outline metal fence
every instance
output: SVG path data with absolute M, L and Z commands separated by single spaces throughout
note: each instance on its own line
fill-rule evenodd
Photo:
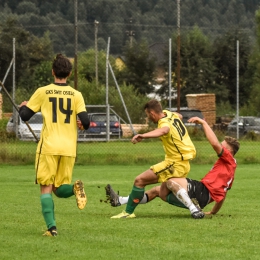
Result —
M 78 52 L 84 51 L 90 48 L 96 48 L 99 50 L 106 50 L 107 46 L 108 38 L 111 38 L 110 51 L 112 55 L 121 55 L 126 42 L 139 41 L 143 38 L 151 45 L 158 42 L 162 42 L 168 45 L 169 40 L 172 36 L 179 29 L 182 34 L 184 31 L 191 30 L 195 24 L 208 36 L 213 39 L 231 29 L 235 27 L 239 26 L 240 30 L 247 32 L 251 40 L 255 41 L 255 35 L 254 30 L 255 26 L 254 17 L 248 11 L 243 19 L 239 15 L 239 8 L 234 4 L 231 6 L 229 11 L 217 14 L 209 6 L 202 5 L 203 1 L 198 1 L 198 5 L 193 0 L 190 5 L 190 9 L 182 9 L 182 4 L 180 7 L 180 12 L 178 12 L 178 1 L 171 1 L 169 6 L 162 10 L 158 9 L 158 15 L 163 19 L 167 19 L 171 21 L 167 26 L 153 22 L 152 16 L 149 23 L 144 23 L 143 16 L 137 13 L 128 13 L 117 5 L 131 4 L 130 1 L 121 1 L 111 0 L 105 4 L 104 12 L 110 10 L 111 13 L 106 13 L 99 17 L 94 17 L 96 2 L 102 1 L 86 1 L 89 9 L 87 9 L 93 18 L 92 21 L 84 19 L 84 14 L 83 9 L 84 1 L 80 1 L 78 9 L 76 10 L 78 20 L 74 21 L 75 15 L 71 15 L 71 19 L 61 19 L 61 21 L 57 21 L 54 14 L 49 14 L 48 17 L 36 17 L 31 13 L 24 17 L 20 21 L 24 28 L 37 36 L 42 37 L 47 30 L 49 33 L 56 53 L 61 52 L 72 58 L 75 54 L 75 47 Z M 153 141 L 140 144 L 133 146 L 130 142 L 130 136 L 121 136 L 119 134 L 118 138 L 109 139 L 108 136 L 100 138 L 89 138 L 85 137 L 81 139 L 78 145 L 78 156 L 77 163 L 83 164 L 108 163 L 127 163 L 131 164 L 138 163 L 150 164 L 163 159 L 163 151 L 160 142 Z M 16 130 L 16 136 L 6 133 L 0 132 L 7 137 L 1 139 L 0 146 L 0 162 L 13 164 L 18 163 L 33 162 L 36 145 L 34 141 L 24 141 Z M 242 145 L 238 155 L 239 162 L 259 162 L 260 155 L 259 140 L 257 136 L 253 135 L 249 135 L 246 140 L 241 140 Z M 215 159 L 213 150 L 202 136 L 192 132 L 191 136 L 194 141 L 197 148 L 198 158 L 193 162 L 203 163 L 203 161 L 211 163 L 211 156 Z M 230 23 L 229 26 L 227 21 L 230 15 L 235 16 L 238 21 L 236 25 Z M 195 10 L 201 9 L 205 8 L 204 17 L 198 17 Z M 219 139 L 223 138 L 226 132 L 217 132 Z M 193 25 L 188 21 L 187 16 L 193 16 Z M 2 16 L 2 21 L 6 20 L 7 16 Z M 10 41 L 10 51 L 13 45 Z M 180 22 L 180 28 L 178 28 L 178 22 Z M 7 98 L 3 102 L 9 102 Z M 72 13 L 76 11 L 68 10 Z M 19 85 L 18 81 L 15 85 Z M 17 137 L 21 139 L 17 141 Z M 226 21 L 225 26 L 223 21 Z

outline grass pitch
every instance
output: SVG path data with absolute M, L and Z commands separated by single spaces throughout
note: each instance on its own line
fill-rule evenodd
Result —
M 259 259 L 260 252 L 259 243 L 259 184 L 259 164 L 244 164 L 238 166 L 234 183 L 220 212 L 211 219 L 194 220 L 190 216 L 189 211 L 172 206 L 157 198 L 150 203 L 138 206 L 135 212 L 137 219 L 110 219 L 110 216 L 120 213 L 126 206 L 114 208 L 105 202 L 105 184 L 110 183 L 115 190 L 120 190 L 120 195 L 129 195 L 135 176 L 150 166 L 122 166 L 118 165 L 86 166 L 75 166 L 73 181 L 80 178 L 84 181 L 89 203 L 83 211 L 77 209 L 74 196 L 68 199 L 59 199 L 54 196 L 56 218 L 58 231 L 58 237 L 43 237 L 42 233 L 46 228 L 41 214 L 39 185 L 34 185 L 34 166 L 0 166 L 1 213 L 0 250 L 0 259 L 29 259 L 122 259 L 128 260 L 159 259 L 209 259 L 213 260 L 228 259 Z M 189 178 L 200 179 L 210 169 L 211 165 L 198 165 L 192 164 Z M 214 204 L 210 204 L 204 210 L 209 210 Z

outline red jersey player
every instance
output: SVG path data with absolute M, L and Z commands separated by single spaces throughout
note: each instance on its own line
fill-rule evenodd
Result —
M 188 122 L 201 124 L 209 142 L 217 154 L 219 158 L 211 169 L 204 177 L 201 181 L 193 180 L 189 178 L 174 178 L 167 182 L 167 188 L 169 189 L 169 193 L 166 199 L 164 200 L 173 205 L 189 209 L 193 217 L 193 212 L 199 209 L 202 214 L 196 214 L 196 218 L 203 218 L 205 214 L 216 214 L 222 206 L 226 196 L 227 191 L 231 188 L 234 179 L 236 167 L 237 165 L 234 156 L 239 149 L 240 144 L 236 139 L 228 136 L 220 143 L 215 134 L 206 121 L 198 117 L 193 117 L 188 120 Z M 120 197 L 115 193 L 110 185 L 106 185 L 106 193 L 112 206 L 119 206 L 126 203 L 129 197 Z M 159 196 L 160 192 L 160 186 L 156 186 L 146 192 L 140 204 L 143 204 L 148 202 Z M 205 206 L 215 200 L 215 204 L 210 212 L 203 212 L 201 211 Z
M 215 134 L 206 121 L 198 117 L 194 117 L 188 120 L 188 122 L 201 124 L 209 142 L 217 154 L 219 158 L 209 172 L 199 181 L 183 178 L 175 179 L 168 185 L 168 189 L 171 190 L 173 195 L 191 211 L 194 205 L 195 200 L 198 204 L 194 206 L 199 206 L 203 209 L 208 203 L 215 201 L 215 204 L 210 212 L 206 212 L 203 214 L 216 214 L 222 206 L 226 196 L 227 191 L 231 188 L 234 179 L 236 167 L 237 165 L 234 156 L 239 149 L 240 144 L 236 139 L 228 136 L 220 143 Z

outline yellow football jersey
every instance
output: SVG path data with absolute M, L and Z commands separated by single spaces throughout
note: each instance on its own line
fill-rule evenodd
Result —
M 196 154 L 196 150 L 194 145 L 190 138 L 187 130 L 185 126 L 177 114 L 174 113 L 167 110 L 163 110 L 165 117 L 160 119 L 158 123 L 158 128 L 161 128 L 165 126 L 169 126 L 170 130 L 166 135 L 160 137 L 161 141 L 162 140 L 165 153 L 165 160 L 174 160 L 172 161 L 189 160 L 195 158 Z
M 27 103 L 27 107 L 28 107 L 35 112 L 41 112 L 43 116 L 43 125 L 41 133 L 41 137 L 37 149 L 37 153 L 49 155 L 59 155 L 76 157 L 77 133 L 77 114 L 86 110 L 85 103 L 81 93 L 69 86 L 62 86 L 54 84 L 51 84 L 46 86 L 38 88 Z

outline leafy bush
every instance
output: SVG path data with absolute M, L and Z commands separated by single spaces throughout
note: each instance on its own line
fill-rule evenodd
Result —
M 15 133 L 8 133 L 6 130 L 6 126 L 8 121 L 9 120 L 5 118 L 0 120 L 0 142 L 3 142 L 12 140 L 16 139 L 16 137 Z
M 0 131 L 5 130 L 6 130 L 6 126 L 8 121 L 8 119 L 4 118 L 5 119 L 0 119 Z

